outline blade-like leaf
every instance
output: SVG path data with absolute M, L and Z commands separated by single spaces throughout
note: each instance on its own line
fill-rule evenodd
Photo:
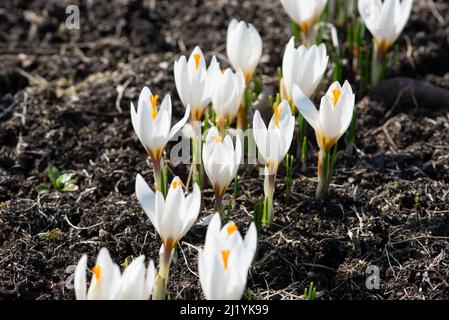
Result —
M 59 170 L 54 166 L 53 165 L 49 165 L 47 169 L 48 176 L 53 186 L 56 188 L 56 182 L 58 178 L 59 178 L 61 174 Z

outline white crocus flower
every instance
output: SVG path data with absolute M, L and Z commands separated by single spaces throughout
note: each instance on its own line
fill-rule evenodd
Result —
M 158 95 L 153 95 L 148 87 L 144 87 L 141 92 L 139 97 L 137 111 L 136 110 L 133 103 L 131 101 L 131 118 L 133 127 L 140 141 L 145 148 L 153 164 L 155 179 L 155 185 L 157 190 L 163 190 L 161 174 L 162 171 L 161 166 L 163 165 L 162 156 L 164 150 L 167 144 L 173 137 L 184 125 L 188 119 L 191 107 L 187 106 L 186 112 L 183 118 L 171 128 L 172 111 L 172 107 L 170 95 L 166 95 L 158 109 L 157 107 Z
M 320 199 L 327 194 L 330 180 L 331 168 L 330 157 L 331 149 L 346 131 L 350 125 L 353 115 L 355 103 L 355 96 L 349 83 L 346 80 L 343 87 L 337 82 L 332 84 L 324 97 L 322 97 L 319 112 L 315 107 L 313 103 L 307 98 L 298 86 L 293 88 L 294 102 L 299 111 L 306 121 L 314 128 L 318 145 L 320 149 L 318 164 L 318 169 L 319 183 L 316 196 Z
M 161 192 L 157 191 L 154 193 L 139 173 L 136 178 L 136 196 L 145 212 L 161 238 L 167 250 L 171 250 L 174 246 L 188 231 L 197 219 L 199 213 L 201 201 L 201 193 L 196 183 L 191 194 L 185 196 L 180 178 L 176 176 L 172 181 L 165 200 Z
M 145 148 L 147 152 L 153 161 L 159 160 L 161 157 L 166 145 L 170 140 L 184 125 L 188 119 L 190 108 L 188 105 L 184 117 L 171 128 L 172 111 L 172 107 L 170 95 L 166 95 L 161 104 L 158 111 L 157 104 L 159 96 L 153 95 L 148 87 L 144 87 L 140 94 L 138 103 L 137 112 L 132 102 L 131 105 L 131 118 L 134 129 L 139 139 Z
M 265 163 L 265 179 L 264 188 L 267 207 L 267 216 L 263 219 L 264 224 L 270 224 L 272 220 L 273 198 L 275 183 L 275 179 L 279 164 L 285 157 L 290 147 L 293 137 L 295 122 L 295 118 L 291 113 L 289 103 L 285 99 L 279 106 L 274 104 L 274 114 L 271 119 L 267 130 L 260 114 L 257 110 L 253 120 L 253 131 L 254 137 L 259 153 L 262 157 Z
M 282 99 L 285 99 L 291 102 L 293 97 L 293 86 L 298 85 L 307 97 L 311 97 L 315 92 L 325 73 L 329 58 L 324 43 L 318 46 L 314 45 L 312 47 L 308 48 L 302 45 L 296 48 L 293 36 L 287 44 L 283 58 L 282 69 L 283 77 L 281 87 L 281 93 Z
M 196 220 L 200 211 L 201 199 L 201 194 L 198 186 L 195 184 L 192 193 L 185 197 L 180 177 L 175 177 L 172 181 L 165 200 L 161 192 L 157 191 L 154 193 L 139 173 L 136 178 L 136 196 L 145 212 L 161 238 L 162 244 L 160 251 L 159 271 L 157 276 L 153 295 L 153 299 L 165 299 L 165 292 L 167 284 L 170 264 L 173 257 L 174 248 L 177 243 L 190 229 Z
M 153 261 L 151 259 L 146 269 L 144 261 L 145 257 L 142 255 L 135 259 L 126 268 L 122 274 L 118 265 L 113 262 L 106 248 L 102 248 L 99 253 L 95 265 L 92 270 L 92 277 L 89 288 L 87 289 L 86 275 L 87 261 L 87 255 L 82 256 L 77 265 L 75 272 L 74 283 L 76 299 L 81 300 L 148 300 L 151 296 L 155 279 L 155 269 Z
M 222 198 L 236 174 L 242 158 L 242 147 L 240 139 L 237 137 L 235 148 L 231 137 L 228 135 L 223 139 L 216 127 L 212 127 L 209 131 L 202 152 L 204 168 L 214 190 L 216 203 L 216 209 L 222 213 Z
M 246 85 L 248 85 L 251 81 L 262 54 L 262 41 L 261 37 L 253 25 L 242 21 L 238 22 L 236 19 L 232 19 L 227 30 L 227 42 L 226 47 L 227 51 L 227 55 L 234 69 L 242 71 L 244 75 Z
M 208 82 L 208 75 L 205 58 L 200 48 L 197 45 L 187 61 L 185 56 L 181 56 L 178 61 L 175 61 L 174 68 L 174 74 L 177 91 L 180 98 L 186 109 L 189 105 L 191 109 L 191 115 L 192 121 L 200 121 L 205 108 L 210 102 L 210 96 L 207 88 Z
M 355 96 L 349 83 L 346 80 L 342 88 L 338 82 L 333 83 L 328 90 L 324 97 L 322 97 L 319 112 L 309 98 L 307 98 L 298 86 L 294 86 L 294 103 L 306 121 L 314 128 L 318 144 L 321 149 L 325 149 L 329 151 L 346 131 L 351 123 L 355 102 Z
M 210 80 L 210 86 L 209 88 L 211 96 L 212 105 L 214 109 L 216 117 L 216 122 L 223 136 L 226 123 L 231 124 L 237 115 L 240 105 L 242 101 L 245 87 L 245 83 L 243 74 L 240 70 L 235 73 L 229 68 L 225 70 L 221 70 L 219 64 L 213 56 L 209 72 Z
M 380 52 L 382 53 L 386 52 L 397 39 L 403 30 L 410 16 L 412 10 L 413 0 L 384 0 L 383 2 L 380 0 L 358 0 L 358 10 L 366 26 L 374 37 L 375 44 Z
M 327 0 L 281 0 L 281 3 L 287 13 L 292 20 L 298 25 L 300 29 L 306 36 L 313 32 L 313 28 L 320 18 L 321 14 L 326 6 Z
M 244 239 L 243 240 L 235 223 L 231 221 L 221 228 L 221 223 L 219 214 L 215 214 L 209 225 L 207 230 L 204 248 L 199 250 L 198 265 L 198 269 L 201 286 L 207 300 L 240 300 L 243 294 L 246 286 L 248 272 L 255 254 L 257 246 L 257 232 L 253 221 L 250 226 Z

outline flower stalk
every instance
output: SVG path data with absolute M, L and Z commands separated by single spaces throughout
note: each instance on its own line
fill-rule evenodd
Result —
M 223 200 L 223 196 L 221 193 L 217 192 L 215 192 L 215 211 L 219 213 L 223 220 L 224 216 L 224 211 Z
M 316 199 L 319 200 L 323 199 L 328 193 L 330 180 L 330 171 L 331 167 L 330 160 L 330 150 L 326 149 L 322 149 L 319 151 L 318 162 L 318 184 L 316 192 Z
M 163 181 L 163 174 L 164 166 L 162 158 L 160 158 L 156 160 L 152 160 L 154 177 L 155 181 L 155 190 L 161 192 L 165 197 L 166 193 L 166 192 Z
M 266 175 L 265 173 L 264 184 L 264 191 L 265 195 L 264 208 L 262 220 L 262 224 L 265 226 L 269 226 L 273 220 L 273 200 L 275 188 L 275 182 L 276 174 L 267 173 Z M 267 172 L 269 168 L 266 168 L 265 172 Z
M 155 282 L 153 290 L 153 300 L 166 300 L 166 291 L 168 280 L 169 274 L 169 270 L 174 253 L 174 249 L 170 247 L 166 247 L 162 244 L 159 255 L 160 259 L 159 268 L 158 274 L 156 275 Z
M 373 86 L 377 85 L 382 79 L 383 60 L 385 53 L 380 50 L 378 45 L 375 43 L 373 52 L 372 56 L 371 77 L 371 82 L 372 86 Z
M 301 158 L 301 171 L 305 173 L 307 166 L 307 139 L 305 134 L 306 130 L 306 123 L 302 115 L 298 113 L 298 127 L 297 154 L 297 158 Z M 295 105 L 292 102 L 291 105 Z
M 193 172 L 192 172 L 194 179 L 192 179 L 192 187 L 196 182 L 199 186 L 202 190 L 203 182 L 203 173 L 201 155 L 202 144 L 201 129 L 201 120 L 193 120 L 191 124 L 193 129 L 192 144 L 192 158 L 193 162 L 192 164 L 193 168 Z

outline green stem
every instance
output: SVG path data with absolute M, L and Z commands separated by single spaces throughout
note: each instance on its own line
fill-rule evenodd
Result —
M 202 168 L 201 163 L 202 165 L 201 152 L 202 147 L 201 128 L 201 121 L 193 121 L 192 124 L 193 132 L 192 143 L 192 147 L 193 171 L 193 175 L 194 179 L 192 179 L 192 188 L 196 182 L 200 188 L 202 190 L 202 183 L 201 174 Z M 199 179 L 196 178 L 199 177 Z
M 380 51 L 377 45 L 375 43 L 372 56 L 371 80 L 372 87 L 378 84 L 382 79 L 381 80 L 382 74 L 382 67 L 383 55 Z
M 307 125 L 303 118 L 301 114 L 298 113 L 298 127 L 297 154 L 297 158 L 301 159 L 301 171 L 303 172 L 306 170 L 307 166 L 306 161 L 307 163 L 307 148 L 308 147 L 304 148 L 305 134 Z
M 329 188 L 330 176 L 329 171 L 330 173 L 330 150 L 319 150 L 318 169 L 318 184 L 316 192 L 316 199 L 318 200 L 323 199 L 327 195 Z
M 276 174 L 266 174 L 264 179 L 264 190 L 265 194 L 264 209 L 262 220 L 262 224 L 265 226 L 269 226 L 273 220 L 273 201 L 275 186 L 275 180 Z
M 224 214 L 223 198 L 221 194 L 215 193 L 215 209 L 220 215 L 223 222 L 225 217 Z
M 155 189 L 158 191 L 162 192 L 161 186 L 162 184 L 162 174 L 161 167 L 162 159 L 160 159 L 152 161 L 153 167 L 154 176 L 155 182 Z
M 159 255 L 160 259 L 159 271 L 156 276 L 155 281 L 152 298 L 154 300 L 165 300 L 166 296 L 166 290 L 168 281 L 169 271 L 170 265 L 173 258 L 173 254 L 174 252 L 173 248 L 167 248 L 162 244 Z

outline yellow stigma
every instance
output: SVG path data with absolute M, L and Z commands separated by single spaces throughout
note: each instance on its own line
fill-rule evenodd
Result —
M 195 70 L 198 70 L 201 56 L 199 53 L 195 53 L 197 54 L 194 54 L 195 66 Z
M 221 69 L 221 73 L 224 74 L 226 70 L 225 69 Z
M 279 119 L 280 115 L 283 111 L 283 108 L 279 109 L 278 105 L 277 104 L 276 102 L 274 105 L 274 109 L 275 123 L 276 127 L 279 127 Z
M 221 252 L 224 265 L 224 269 L 227 270 L 228 268 L 228 261 L 230 253 L 230 250 L 222 250 Z
M 332 90 L 333 100 L 333 105 L 335 108 L 337 104 L 342 92 L 341 91 L 341 90 L 336 88 Z
M 232 225 L 231 223 L 231 225 L 227 227 L 228 236 L 229 236 L 233 233 L 238 230 L 238 229 L 237 225 L 233 223 Z
M 218 144 L 222 142 L 223 140 L 223 138 L 219 135 L 215 135 L 217 136 L 213 136 L 215 137 L 213 138 L 216 144 Z
M 92 271 L 94 274 L 97 281 L 98 281 L 101 275 L 101 267 L 99 265 L 95 265 L 92 269 Z
M 175 189 L 178 187 L 182 186 L 182 181 L 179 179 L 177 179 L 173 181 L 172 184 L 172 188 Z
M 154 95 L 150 95 L 150 100 L 152 108 L 152 113 L 151 113 L 153 121 L 156 118 L 157 114 L 157 102 L 159 97 L 158 95 L 152 96 Z

